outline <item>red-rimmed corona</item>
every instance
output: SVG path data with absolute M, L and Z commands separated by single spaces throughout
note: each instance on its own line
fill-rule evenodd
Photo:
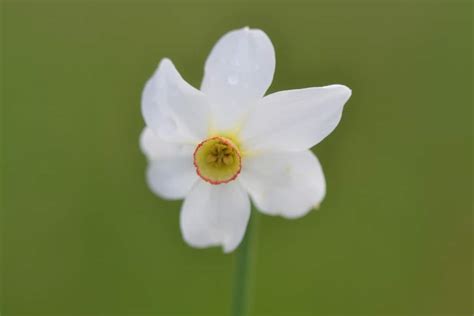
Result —
M 238 177 L 242 167 L 242 157 L 239 148 L 230 139 L 220 136 L 216 136 L 209 138 L 198 144 L 193 155 L 193 161 L 197 174 L 204 180 L 214 185 L 217 185 L 230 182 Z

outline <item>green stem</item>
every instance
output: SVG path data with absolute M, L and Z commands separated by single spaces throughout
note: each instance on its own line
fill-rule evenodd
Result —
M 232 316 L 246 316 L 249 314 L 253 289 L 252 279 L 254 279 L 255 269 L 256 245 L 256 235 L 258 215 L 255 210 L 251 210 L 251 218 L 250 218 L 245 237 L 237 251 L 234 278 L 233 298 L 232 307 Z

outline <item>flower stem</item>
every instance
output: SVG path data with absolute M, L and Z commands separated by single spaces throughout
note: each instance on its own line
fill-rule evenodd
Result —
M 251 216 L 247 229 L 246 235 L 236 254 L 236 260 L 234 276 L 233 301 L 232 304 L 232 316 L 245 316 L 249 315 L 250 307 L 252 302 L 253 282 L 255 274 L 256 244 L 257 223 L 258 215 L 256 211 L 252 209 Z

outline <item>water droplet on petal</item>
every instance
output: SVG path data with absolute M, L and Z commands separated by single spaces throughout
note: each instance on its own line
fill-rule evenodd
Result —
M 168 116 L 169 117 L 164 117 L 161 121 L 160 129 L 163 133 L 168 134 L 175 134 L 178 127 L 176 122 L 173 118 Z
M 239 81 L 237 76 L 233 75 L 232 75 L 228 77 L 227 80 L 230 85 L 236 85 L 238 82 Z
M 232 65 L 238 67 L 241 65 L 239 60 L 237 59 L 233 59 L 231 62 Z

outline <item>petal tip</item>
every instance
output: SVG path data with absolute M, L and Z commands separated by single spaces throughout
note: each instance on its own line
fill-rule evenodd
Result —
M 336 85 L 335 85 L 340 91 L 342 95 L 348 99 L 349 99 L 352 94 L 352 90 L 348 87 L 344 85 L 338 85 L 340 84 Z
M 170 68 L 174 68 L 174 65 L 170 58 L 165 57 L 161 59 L 158 65 L 158 70 L 163 69 Z
M 344 105 L 352 95 L 352 90 L 348 87 L 344 85 L 340 84 L 334 84 L 327 86 L 323 87 L 331 90 L 337 95 L 341 97 L 343 100 L 342 106 L 343 105 Z
M 145 126 L 140 133 L 139 138 L 139 148 L 141 152 L 145 155 L 148 160 L 150 156 L 149 153 L 147 146 L 147 141 L 151 136 L 152 132 L 150 128 L 146 126 Z
M 225 254 L 229 254 L 235 250 L 237 246 L 233 246 L 225 244 L 222 247 L 223 253 Z
M 352 94 L 352 89 L 351 89 L 348 87 L 343 85 L 342 88 L 343 86 L 344 93 L 348 96 L 346 97 L 350 97 Z

